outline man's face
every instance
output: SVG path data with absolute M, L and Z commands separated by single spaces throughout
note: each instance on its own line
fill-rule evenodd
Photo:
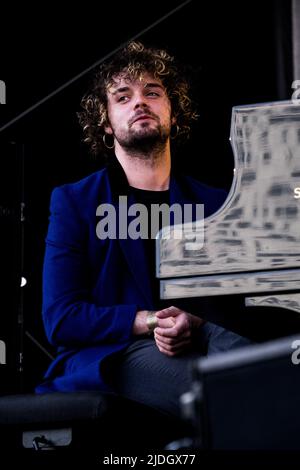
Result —
M 165 89 L 160 80 L 155 79 L 146 73 L 143 78 L 132 81 L 121 76 L 115 78 L 115 83 L 107 90 L 108 104 L 108 114 L 109 124 L 105 129 L 107 133 L 113 134 L 118 143 L 123 147 L 135 149 L 165 143 L 169 137 L 171 126 L 171 105 Z

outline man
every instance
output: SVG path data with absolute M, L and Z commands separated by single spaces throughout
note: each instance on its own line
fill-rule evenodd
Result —
M 223 191 L 210 188 L 190 178 L 175 174 L 171 168 L 170 138 L 174 133 L 177 138 L 188 133 L 191 122 L 197 116 L 193 110 L 187 83 L 176 67 L 172 58 L 165 51 L 145 48 L 141 43 L 133 42 L 100 69 L 96 77 L 91 93 L 83 99 L 80 120 L 85 133 L 85 139 L 95 154 L 103 150 L 103 144 L 110 149 L 109 162 L 106 168 L 74 184 L 68 184 L 54 190 L 51 201 L 51 214 L 44 265 L 44 290 L 43 317 L 48 340 L 58 348 L 58 356 L 47 372 L 45 381 L 36 391 L 108 390 L 148 405 L 172 415 L 179 416 L 179 396 L 189 389 L 191 381 L 189 365 L 192 359 L 208 348 L 208 353 L 229 349 L 247 343 L 246 339 L 209 323 L 205 323 L 200 317 L 163 302 L 159 299 L 158 281 L 155 277 L 155 247 L 153 238 L 138 238 L 107 236 L 99 236 L 99 216 L 104 214 L 100 206 L 111 207 L 120 215 L 119 196 L 127 196 L 129 208 L 136 202 L 143 204 L 150 211 L 152 204 L 204 204 L 205 216 L 212 214 L 222 205 L 226 196 Z

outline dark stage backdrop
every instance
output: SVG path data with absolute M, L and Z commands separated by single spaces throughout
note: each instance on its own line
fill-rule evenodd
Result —
M 17 174 L 8 170 L 7 161 L 10 155 L 9 142 L 16 142 L 17 146 L 24 146 L 24 185 L 25 219 L 23 223 L 24 239 L 24 259 L 23 274 L 28 281 L 23 291 L 24 339 L 24 390 L 31 390 L 50 360 L 33 339 L 52 352 L 44 337 L 41 319 L 41 276 L 50 194 L 54 186 L 79 179 L 101 167 L 102 162 L 93 160 L 82 143 L 76 113 L 80 107 L 80 99 L 86 89 L 89 77 L 83 76 L 4 129 L 5 124 L 67 82 L 117 47 L 143 30 L 181 4 L 179 0 L 167 1 L 152 0 L 148 3 L 126 1 L 122 4 L 111 2 L 97 4 L 85 2 L 64 13 L 51 2 L 51 7 L 39 7 L 33 12 L 19 6 L 2 13 L 0 37 L 1 43 L 0 78 L 6 84 L 6 105 L 0 105 L 0 133 L 2 194 L 15 187 L 16 200 L 10 203 L 15 205 L 19 194 Z M 231 185 L 233 170 L 233 158 L 229 141 L 231 106 L 259 102 L 287 99 L 291 97 L 292 67 L 290 4 L 289 0 L 211 2 L 193 0 L 142 34 L 139 39 L 149 45 L 165 47 L 180 60 L 190 66 L 194 84 L 194 98 L 199 104 L 200 117 L 190 141 L 177 155 L 177 163 L 183 171 L 207 183 L 229 189 Z M 1 233 L 1 244 L 10 260 L 0 264 L 1 276 L 7 276 L 6 270 L 10 269 L 10 288 L 0 295 L 0 338 L 8 323 L 12 324 L 8 347 L 20 349 L 18 332 L 13 325 L 18 312 L 15 303 L 16 280 L 21 261 L 14 256 L 21 247 L 19 238 L 16 249 Z M 5 308 L 4 303 L 10 304 L 10 311 Z

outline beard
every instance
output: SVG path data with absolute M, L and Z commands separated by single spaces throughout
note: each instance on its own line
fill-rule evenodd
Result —
M 139 125 L 138 129 L 131 126 L 127 131 L 122 131 L 115 133 L 115 137 L 121 147 L 123 147 L 130 154 L 134 157 L 145 159 L 156 158 L 166 146 L 170 133 L 170 127 L 159 124 L 154 128 L 150 126 L 146 122 Z

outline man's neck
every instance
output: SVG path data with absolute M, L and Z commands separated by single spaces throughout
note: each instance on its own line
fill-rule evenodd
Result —
M 133 156 L 129 154 L 121 147 L 117 145 L 114 152 L 126 175 L 129 185 L 139 189 L 158 191 L 167 190 L 169 187 L 171 164 L 170 148 L 169 144 L 158 154 L 152 155 L 148 155 L 147 158 L 143 155 L 139 156 L 136 154 Z

